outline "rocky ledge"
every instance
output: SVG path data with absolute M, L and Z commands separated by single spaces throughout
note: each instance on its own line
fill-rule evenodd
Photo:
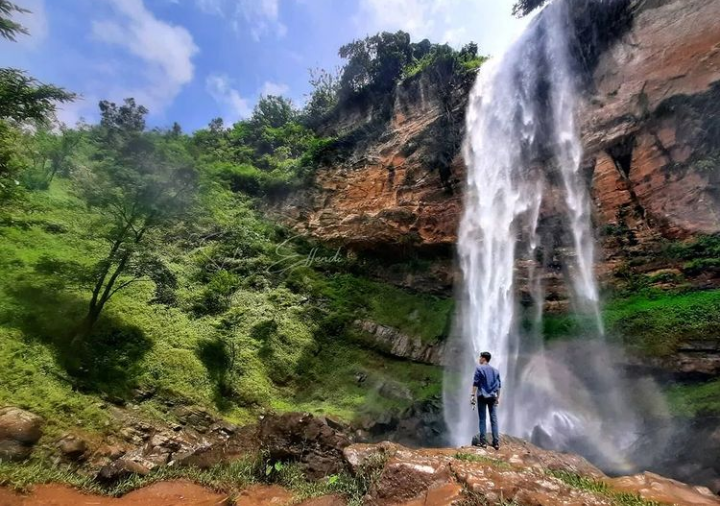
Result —
M 375 478 L 363 502 L 372 505 L 406 504 L 413 505 L 485 504 L 509 504 L 541 506 L 572 505 L 581 506 L 627 504 L 631 495 L 637 499 L 632 504 L 653 504 L 700 505 L 720 505 L 720 499 L 707 488 L 691 486 L 650 473 L 611 479 L 580 456 L 545 451 L 519 439 L 504 437 L 499 451 L 472 447 L 435 449 L 411 449 L 387 442 L 374 445 L 361 444 L 351 445 L 344 450 L 344 456 L 351 469 L 356 473 L 375 466 Z
M 263 417 L 257 425 L 239 428 L 219 422 L 202 410 L 181 408 L 182 422 L 166 429 L 144 425 L 127 426 L 138 433 L 121 433 L 124 446 L 114 442 L 116 452 L 103 451 L 109 442 L 80 442 L 78 437 L 65 437 L 56 444 L 65 461 L 73 460 L 80 474 L 93 474 L 99 482 L 110 482 L 136 474 L 147 474 L 155 467 L 188 465 L 200 468 L 249 456 L 263 455 L 267 462 L 295 462 L 309 479 L 322 479 L 342 473 L 352 474 L 364 490 L 363 504 L 371 505 L 475 505 L 580 506 L 630 504 L 640 506 L 664 504 L 703 506 L 720 506 L 720 498 L 704 487 L 694 487 L 650 473 L 610 478 L 580 456 L 543 450 L 521 439 L 503 437 L 500 451 L 473 447 L 453 448 L 413 449 L 388 441 L 375 444 L 354 442 L 348 427 L 329 418 L 300 413 L 291 413 Z M 29 433 L 40 434 L 39 420 L 29 413 L 13 408 L 4 412 L 5 432 L 0 433 L 6 441 L 27 441 Z M 259 504 L 290 504 L 291 494 L 285 492 Z M 321 504 L 345 504 L 343 497 L 332 495 L 314 500 Z M 33 443 L 27 443 L 18 459 L 26 456 Z M 0 487 L 0 502 L 6 492 Z

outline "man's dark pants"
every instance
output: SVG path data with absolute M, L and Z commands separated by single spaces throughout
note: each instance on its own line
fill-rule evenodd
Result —
M 487 430 L 486 427 L 487 412 L 489 412 L 493 442 L 492 444 L 495 445 L 499 444 L 499 432 L 497 419 L 496 406 L 497 398 L 493 397 L 488 397 L 478 396 L 477 399 L 479 422 L 479 433 L 481 443 L 485 443 Z

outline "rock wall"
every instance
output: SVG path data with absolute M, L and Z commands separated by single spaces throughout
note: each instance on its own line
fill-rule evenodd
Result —
M 600 54 L 593 68 L 581 115 L 585 154 L 584 166 L 590 178 L 598 230 L 621 225 L 629 229 L 642 246 L 662 238 L 684 238 L 697 233 L 720 232 L 720 31 L 715 20 L 720 19 L 720 1 L 634 0 L 629 4 L 633 22 L 623 35 Z M 462 186 L 465 170 L 459 151 L 467 95 L 473 76 L 454 84 L 450 93 L 431 76 L 421 74 L 398 85 L 389 113 L 376 104 L 355 105 L 337 114 L 323 132 L 342 135 L 377 130 L 377 134 L 358 143 L 346 157 L 317 171 L 314 188 L 293 196 L 275 209 L 299 232 L 325 242 L 382 256 L 401 255 L 410 248 L 416 254 L 429 256 L 444 266 L 433 274 L 439 286 L 452 287 L 452 253 L 462 206 Z M 622 246 L 606 240 L 602 258 L 609 261 L 621 252 Z M 438 139 L 446 139 L 441 150 L 445 159 L 438 160 Z M 412 279 L 392 279 L 396 284 L 413 286 Z M 599 264 L 600 274 L 610 271 L 614 264 Z M 552 210 L 544 215 L 542 223 L 552 223 Z

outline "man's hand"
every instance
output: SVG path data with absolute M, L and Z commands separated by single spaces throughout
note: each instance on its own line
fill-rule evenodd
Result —
M 476 398 L 475 394 L 471 394 L 471 404 L 473 404 L 473 406 L 476 402 Z
M 494 402 L 495 406 L 498 406 L 499 404 L 500 399 L 501 398 L 497 397 L 496 396 L 495 403 Z

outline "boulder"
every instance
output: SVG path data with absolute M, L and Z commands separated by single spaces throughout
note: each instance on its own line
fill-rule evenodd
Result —
M 308 477 L 314 479 L 338 473 L 344 466 L 342 451 L 350 444 L 349 438 L 342 432 L 330 426 L 326 419 L 302 413 L 288 413 L 277 416 L 266 416 L 260 421 L 259 436 L 263 449 L 267 451 L 271 461 L 290 461 L 299 463 Z M 332 424 L 337 426 L 337 421 Z
M 65 459 L 73 462 L 85 460 L 88 449 L 87 441 L 78 436 L 69 434 L 62 437 L 57 443 L 57 447 Z
M 35 414 L 16 407 L 5 407 L 0 410 L 0 460 L 22 460 L 26 458 L 31 454 L 33 447 L 42 435 L 42 431 L 43 419 Z
M 150 468 L 140 463 L 127 458 L 123 457 L 108 464 L 102 467 L 96 476 L 97 481 L 107 484 L 111 484 L 116 483 L 133 475 L 146 475 L 150 472 Z

